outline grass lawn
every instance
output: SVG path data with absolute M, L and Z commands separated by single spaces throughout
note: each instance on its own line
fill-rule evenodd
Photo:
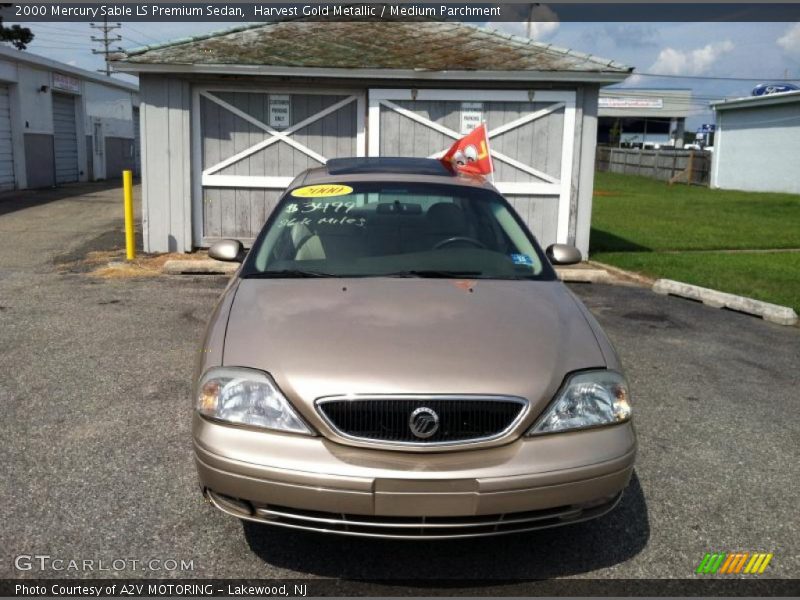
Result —
M 591 243 L 594 252 L 632 251 L 740 249 L 769 249 L 800 248 L 800 195 L 713 190 L 705 187 L 680 185 L 669 186 L 664 182 L 642 177 L 596 172 Z
M 800 196 L 784 194 L 736 192 L 681 185 L 669 186 L 665 183 L 641 177 L 604 173 L 596 173 L 591 244 L 591 259 L 656 278 L 667 278 L 789 306 L 800 312 L 800 252 L 719 252 L 719 250 L 754 250 L 800 248 Z
M 687 252 L 675 253 L 652 253 L 630 252 L 626 253 L 605 253 L 591 256 L 595 260 L 653 277 L 671 279 L 792 307 L 800 314 L 800 252 L 758 253 Z

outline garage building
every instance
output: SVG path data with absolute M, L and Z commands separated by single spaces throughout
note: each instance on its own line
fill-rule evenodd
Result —
M 798 170 L 800 151 L 800 91 L 794 91 L 733 99 L 711 104 L 716 114 L 716 129 L 711 171 L 711 186 L 717 188 L 764 192 L 783 192 L 800 194 L 800 176 Z
M 138 112 L 138 86 L 15 49 L 0 46 L 0 190 L 51 187 L 65 183 L 115 178 L 120 177 L 123 168 L 135 168 L 137 153 L 135 123 Z
M 679 148 L 683 146 L 686 119 L 692 106 L 692 93 L 690 89 L 646 88 L 608 88 L 601 91 L 599 101 L 598 143 L 623 147 L 649 147 L 670 146 Z
M 142 107 L 143 230 L 146 251 L 187 251 L 230 237 L 250 244 L 284 189 L 299 172 L 340 156 L 438 156 L 477 122 L 487 121 L 498 188 L 508 197 L 542 243 L 570 242 L 588 253 L 599 88 L 625 79 L 632 69 L 612 61 L 464 24 L 436 22 L 311 22 L 300 20 L 256 25 L 129 51 L 115 57 L 115 69 L 140 75 Z

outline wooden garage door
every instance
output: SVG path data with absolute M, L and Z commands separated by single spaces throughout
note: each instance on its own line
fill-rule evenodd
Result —
M 78 159 L 78 144 L 75 107 L 75 97 L 62 94 L 53 94 L 54 149 L 55 161 L 55 176 L 56 184 L 78 181 L 79 176 Z
M 195 90 L 195 160 L 200 160 L 201 181 L 196 182 L 195 190 L 202 202 L 202 210 L 196 210 L 195 236 L 204 247 L 221 238 L 236 238 L 249 244 L 261 228 L 283 190 L 304 169 L 323 165 L 329 158 L 365 155 L 363 96 L 340 92 L 222 89 L 203 88 Z
M 0 190 L 6 190 L 13 189 L 15 185 L 13 153 L 13 144 L 12 140 L 9 95 L 8 86 L 0 86 Z
M 514 206 L 542 245 L 567 241 L 572 155 L 574 142 L 575 92 L 536 91 L 414 90 L 370 90 L 369 137 L 369 156 L 401 156 L 438 157 L 479 120 L 485 121 L 489 133 L 490 149 L 495 170 L 495 184 Z

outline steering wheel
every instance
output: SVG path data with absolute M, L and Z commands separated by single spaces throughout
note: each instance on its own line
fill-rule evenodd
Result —
M 459 242 L 465 242 L 473 245 L 478 248 L 486 249 L 486 245 L 476 239 L 470 237 L 460 236 L 455 236 L 443 240 L 437 243 L 433 246 L 433 250 L 438 250 L 443 248 L 451 244 Z

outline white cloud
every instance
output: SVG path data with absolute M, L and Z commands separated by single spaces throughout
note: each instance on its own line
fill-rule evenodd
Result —
M 795 58 L 800 59 L 800 23 L 795 23 L 787 29 L 784 35 L 777 39 L 777 45 L 788 55 Z
M 551 21 L 533 21 L 530 25 L 530 38 L 536 41 L 540 41 L 553 35 L 559 28 L 560 23 Z
M 531 38 L 538 41 L 546 38 L 554 34 L 559 28 L 560 23 L 556 14 L 551 8 L 545 5 L 536 5 L 531 12 L 531 17 L 530 28 Z
M 551 36 L 557 32 L 560 25 L 557 14 L 550 8 L 544 5 L 535 5 L 532 10 L 525 8 L 524 13 L 521 17 L 523 20 L 516 22 L 506 22 L 498 24 L 498 28 L 523 37 L 527 37 L 529 32 L 532 40 L 541 41 Z M 527 22 L 530 17 L 530 24 Z
M 689 50 L 679 50 L 669 47 L 661 50 L 655 63 L 649 68 L 648 72 L 666 75 L 687 75 L 694 76 L 707 74 L 717 60 L 734 49 L 734 44 L 728 40 L 712 43 L 700 48 Z

